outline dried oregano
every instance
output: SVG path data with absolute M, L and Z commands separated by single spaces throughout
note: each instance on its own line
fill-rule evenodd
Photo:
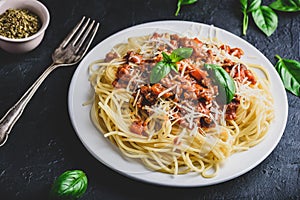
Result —
M 17 39 L 25 38 L 30 36 L 37 32 L 40 28 L 41 27 L 41 23 L 39 17 L 33 13 L 28 10 L 24 9 L 9 9 L 4 12 L 4 13 L 0 15 L 0 35 L 8 38 Z

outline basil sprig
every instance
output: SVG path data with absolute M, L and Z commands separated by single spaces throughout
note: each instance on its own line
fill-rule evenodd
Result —
M 163 58 L 163 60 L 159 62 L 152 68 L 150 76 L 150 83 L 156 83 L 158 82 L 168 74 L 169 74 L 171 70 L 178 72 L 177 65 L 176 67 L 176 62 L 178 62 L 184 59 L 188 58 L 192 55 L 193 51 L 193 49 L 191 48 L 180 48 L 173 50 L 173 51 L 170 55 L 166 54 L 168 53 L 162 52 Z
M 242 13 L 243 13 L 243 35 L 246 35 L 246 32 L 248 27 L 248 23 L 249 19 L 248 14 L 249 13 L 259 8 L 261 4 L 262 0 L 253 0 L 248 2 L 248 0 L 240 0 Z
M 176 16 L 178 16 L 180 10 L 182 5 L 189 5 L 197 2 L 197 0 L 178 0 L 177 5 L 177 9 L 175 15 Z
M 243 16 L 243 35 L 246 35 L 246 31 L 247 31 L 249 18 L 247 14 L 252 13 L 252 16 L 255 23 L 260 30 L 268 36 L 270 36 L 276 29 L 278 25 L 278 19 L 277 15 L 270 7 L 261 5 L 262 1 L 263 0 L 240 0 Z
M 288 90 L 297 96 L 300 96 L 300 62 L 296 61 L 297 60 L 284 59 L 282 58 L 278 55 L 274 56 L 278 59 L 278 61 L 275 66 L 275 67 L 281 78 L 286 89 Z
M 219 99 L 222 102 L 220 103 L 225 103 L 227 104 L 231 102 L 235 94 L 236 90 L 234 81 L 232 77 L 220 66 L 213 64 L 205 64 L 204 66 L 208 71 L 210 76 L 214 83 L 218 85 Z M 221 96 L 221 100 L 220 98 Z
M 55 181 L 52 187 L 51 192 L 51 198 L 54 199 L 63 199 L 74 200 L 80 198 L 85 192 L 87 188 L 88 181 L 86 176 L 84 172 L 80 170 L 68 170 L 59 176 Z
M 298 0 L 277 0 L 275 1 L 268 6 L 275 10 L 286 12 L 295 12 L 300 11 L 300 1 Z

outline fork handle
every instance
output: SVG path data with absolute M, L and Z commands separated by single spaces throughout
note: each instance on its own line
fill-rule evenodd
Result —
M 40 76 L 31 86 L 23 95 L 6 113 L 2 118 L 0 121 L 0 147 L 4 145 L 8 138 L 8 136 L 11 130 L 18 119 L 19 119 L 28 103 L 39 87 L 48 75 L 55 69 L 59 66 L 58 64 L 54 63 L 52 63 Z

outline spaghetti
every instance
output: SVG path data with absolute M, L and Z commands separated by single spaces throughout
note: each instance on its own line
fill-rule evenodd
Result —
M 241 58 L 244 53 L 240 48 L 231 48 L 230 46 L 209 41 L 202 41 L 197 38 L 189 38 L 167 33 L 161 34 L 155 33 L 147 36 L 129 38 L 127 43 L 117 45 L 107 54 L 105 59 L 96 61 L 90 65 L 90 80 L 95 92 L 94 102 L 91 111 L 92 120 L 97 127 L 110 141 L 116 145 L 125 156 L 139 159 L 150 169 L 172 174 L 184 174 L 192 171 L 198 173 L 207 178 L 217 176 L 220 164 L 233 153 L 246 150 L 262 141 L 274 116 L 273 109 L 273 101 L 269 89 L 269 81 L 256 76 L 249 65 L 241 62 Z M 149 78 L 151 71 L 155 65 L 163 59 L 162 52 L 169 54 L 174 50 L 183 47 L 193 48 L 192 56 L 176 63 L 177 71 L 173 70 L 157 83 L 150 83 Z M 215 83 L 208 71 L 204 69 L 204 64 L 213 64 L 221 66 L 233 79 L 236 88 L 234 97 L 230 103 L 225 104 L 219 92 L 220 86 Z

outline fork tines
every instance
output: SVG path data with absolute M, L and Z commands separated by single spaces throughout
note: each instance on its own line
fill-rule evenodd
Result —
M 84 16 L 81 20 L 73 29 L 69 34 L 63 41 L 61 45 L 62 45 L 62 48 L 66 48 L 66 47 L 71 45 L 76 48 L 75 49 L 75 54 L 77 54 L 78 52 L 82 53 L 86 53 L 84 52 L 79 52 L 82 51 L 86 51 L 90 45 L 98 29 L 99 25 L 99 23 L 95 24 L 95 20 L 93 20 L 90 23 L 91 19 Z

